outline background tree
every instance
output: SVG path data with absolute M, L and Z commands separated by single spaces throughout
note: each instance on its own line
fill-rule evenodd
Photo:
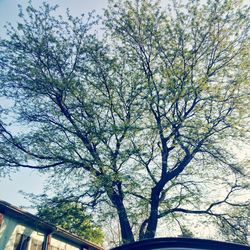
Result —
M 103 233 L 100 228 L 93 223 L 90 215 L 88 215 L 84 208 L 79 204 L 71 202 L 63 201 L 56 197 L 52 198 L 51 200 L 47 199 L 43 196 L 42 202 L 36 205 L 35 207 L 37 210 L 37 216 L 44 220 L 61 227 L 64 229 L 85 239 L 102 245 L 103 243 L 104 237 Z
M 218 221 L 217 222 L 219 225 L 219 229 L 224 238 L 230 241 L 238 243 L 249 244 L 249 235 L 250 237 L 249 228 L 250 223 L 249 218 L 249 207 L 244 209 L 241 208 L 243 207 L 237 206 L 229 212 L 227 216 L 223 217 Z
M 246 169 L 237 161 L 227 144 L 245 140 L 248 131 L 249 85 L 249 8 L 241 5 L 241 1 L 217 0 L 202 4 L 197 0 L 191 0 L 186 4 L 173 3 L 165 12 L 161 8 L 159 2 L 145 0 L 117 2 L 111 1 L 104 18 L 105 32 L 103 40 L 98 40 L 91 29 L 96 21 L 90 17 L 73 18 L 68 12 L 67 21 L 53 16 L 54 7 L 44 4 L 38 11 L 31 6 L 27 8 L 28 18 L 20 11 L 21 20 L 16 29 L 11 26 L 8 30 L 9 38 L 1 41 L 0 71 L 1 93 L 15 102 L 11 111 L 14 115 L 13 120 L 26 128 L 17 133 L 12 132 L 6 121 L 1 123 L 1 167 L 12 168 L 26 167 L 48 172 L 52 175 L 52 184 L 64 199 L 98 209 L 107 216 L 116 214 L 120 227 L 123 242 L 132 242 L 137 238 L 142 239 L 155 237 L 159 221 L 180 221 L 188 215 L 204 216 L 206 220 L 223 226 L 225 222 L 238 233 L 243 224 L 231 219 L 236 216 L 227 208 L 238 206 L 242 208 L 249 206 L 249 199 L 237 200 L 237 196 L 250 187 Z

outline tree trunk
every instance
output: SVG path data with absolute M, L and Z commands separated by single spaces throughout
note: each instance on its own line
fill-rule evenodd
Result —
M 142 237 L 144 238 L 140 239 L 140 240 L 144 239 L 148 239 L 153 238 L 155 237 L 156 229 L 157 229 L 158 217 L 159 199 L 159 195 L 158 195 L 153 191 L 152 190 L 151 199 L 151 206 L 150 213 L 148 221 L 146 230 Z
M 110 198 L 114 206 L 116 207 L 119 219 L 119 222 L 121 231 L 121 235 L 123 244 L 127 243 L 131 243 L 135 241 L 134 238 L 134 236 L 129 222 L 127 214 L 126 209 L 124 206 L 122 197 L 116 193 L 114 191 L 110 197 Z
M 158 220 L 158 212 L 160 201 L 160 194 L 165 183 L 163 180 L 160 180 L 154 188 L 152 188 L 150 206 L 151 206 L 149 218 L 144 222 L 147 222 L 147 226 L 145 231 L 143 234 L 143 228 L 141 228 L 140 236 L 139 237 L 140 240 L 154 238 L 156 233 L 157 226 Z M 142 226 L 145 227 L 145 225 Z
M 119 219 L 120 226 L 121 230 L 121 234 L 123 243 L 130 243 L 135 241 L 134 238 L 132 231 L 127 215 L 126 211 L 123 204 L 122 205 L 120 208 L 117 208 Z

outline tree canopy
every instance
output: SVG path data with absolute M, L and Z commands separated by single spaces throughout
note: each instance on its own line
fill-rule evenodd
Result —
M 17 26 L 8 28 L 8 38 L 0 40 L 0 69 L 1 95 L 13 101 L 13 107 L 8 109 L 2 106 L 1 121 L 0 167 L 4 169 L 32 168 L 51 173 L 52 183 L 59 194 L 69 201 L 78 202 L 99 211 L 100 216 L 115 216 L 119 222 L 123 243 L 136 240 L 155 237 L 159 223 L 176 223 L 184 233 L 183 223 L 187 215 L 199 216 L 223 228 L 242 242 L 247 243 L 247 231 L 245 225 L 249 225 L 249 219 L 246 215 L 250 200 L 241 196 L 249 190 L 249 172 L 246 165 L 242 164 L 229 147 L 235 143 L 247 140 L 249 129 L 249 7 L 238 0 L 209 0 L 205 3 L 195 0 L 190 0 L 186 3 L 172 2 L 166 9 L 162 8 L 159 1 L 141 0 L 125 0 L 120 2 L 110 1 L 102 20 L 104 33 L 102 39 L 96 36 L 94 28 L 98 21 L 92 14 L 74 18 L 67 12 L 66 20 L 54 15 L 55 8 L 45 3 L 38 10 L 29 5 L 25 12 L 20 8 L 20 21 Z M 25 128 L 16 132 L 13 125 Z M 6 120 L 6 112 L 13 116 Z M 241 213 L 234 212 L 237 208 L 242 209 Z

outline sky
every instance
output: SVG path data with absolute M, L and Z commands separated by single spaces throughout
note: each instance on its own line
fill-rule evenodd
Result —
M 26 207 L 30 205 L 29 201 L 25 199 L 24 195 L 18 192 L 21 190 L 28 193 L 33 193 L 38 194 L 43 191 L 43 187 L 46 182 L 46 178 L 43 176 L 38 174 L 35 170 L 24 169 L 16 173 L 11 175 L 11 178 L 0 178 L 0 199 L 8 202 L 16 206 L 20 207 L 24 207 L 28 210 Z M 61 14 L 65 13 L 66 9 L 69 8 L 72 15 L 77 16 L 83 13 L 89 12 L 95 9 L 98 14 L 102 14 L 102 9 L 106 7 L 108 0 L 46 0 L 52 5 L 59 5 L 58 12 Z M 28 3 L 28 0 L 0 0 L 0 37 L 4 37 L 5 31 L 3 27 L 7 22 L 11 22 L 14 26 L 18 19 L 17 17 L 18 11 L 18 3 L 25 7 Z M 33 5 L 36 7 L 42 4 L 43 0 L 33 0 Z M 34 212 L 33 209 L 29 211 Z M 0 102 L 4 100 L 0 99 Z

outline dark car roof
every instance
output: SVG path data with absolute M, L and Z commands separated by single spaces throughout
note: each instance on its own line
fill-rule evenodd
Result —
M 112 250 L 154 250 L 152 249 L 159 250 L 195 250 L 250 250 L 250 247 L 245 245 L 237 244 L 233 243 L 202 239 L 186 238 L 154 238 L 156 239 L 151 239 L 147 240 L 139 241 L 129 244 L 126 244 L 122 246 L 113 248 Z

